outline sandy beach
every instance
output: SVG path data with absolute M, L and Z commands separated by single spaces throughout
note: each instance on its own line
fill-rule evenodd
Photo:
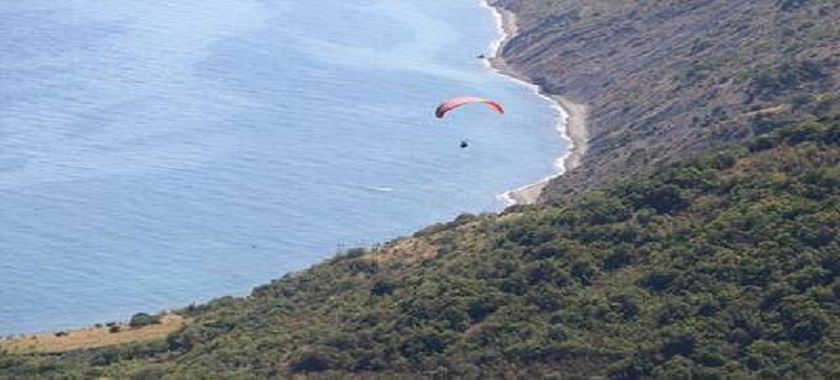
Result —
M 506 63 L 501 55 L 501 50 L 510 39 L 516 36 L 518 30 L 516 15 L 509 11 L 495 6 L 493 0 L 485 0 L 481 2 L 494 13 L 499 27 L 503 33 L 503 37 L 494 42 L 492 48 L 495 52 L 495 56 L 487 60 L 489 68 L 501 74 L 532 87 L 540 95 L 554 102 L 560 115 L 557 128 L 562 138 L 570 142 L 570 150 L 557 160 L 557 172 L 538 181 L 507 192 L 503 196 L 508 205 L 523 204 L 533 204 L 537 202 L 541 193 L 549 181 L 578 166 L 587 150 L 588 135 L 586 125 L 588 107 L 584 104 L 562 96 L 545 92 L 542 88 L 530 82 L 528 77 L 514 70 Z

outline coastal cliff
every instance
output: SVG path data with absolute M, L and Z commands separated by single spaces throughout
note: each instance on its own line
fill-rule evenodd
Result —
M 579 166 L 551 182 L 543 194 L 543 200 L 602 185 L 621 176 L 641 172 L 759 135 L 791 122 L 832 116 L 840 88 L 840 28 L 835 21 L 840 15 L 840 3 L 829 1 L 788 1 L 764 0 L 735 2 L 726 0 L 634 2 L 595 0 L 567 1 L 491 0 L 487 3 L 515 16 L 514 32 L 499 51 L 505 69 L 540 86 L 543 92 L 588 106 L 586 125 L 586 152 Z

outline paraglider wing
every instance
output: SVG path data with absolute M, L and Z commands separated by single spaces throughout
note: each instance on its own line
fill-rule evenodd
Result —
M 498 112 L 502 114 L 504 113 L 503 107 L 497 102 L 487 99 L 475 96 L 462 96 L 447 100 L 440 104 L 435 111 L 435 116 L 438 118 L 442 118 L 448 112 L 463 105 L 473 103 L 484 103 Z

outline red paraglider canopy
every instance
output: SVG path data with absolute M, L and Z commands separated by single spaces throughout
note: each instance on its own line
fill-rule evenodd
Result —
M 504 110 L 500 103 L 487 99 L 475 96 L 460 96 L 445 101 L 438 106 L 435 112 L 435 116 L 438 118 L 442 118 L 448 112 L 463 105 L 473 103 L 484 103 L 498 112 L 504 115 Z

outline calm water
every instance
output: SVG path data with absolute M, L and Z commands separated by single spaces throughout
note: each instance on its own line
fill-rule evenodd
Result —
M 127 318 L 135 312 L 177 307 L 223 295 L 243 295 L 253 287 L 292 270 L 299 270 L 334 254 L 338 248 L 384 241 L 463 213 L 499 210 L 505 206 L 497 195 L 548 175 L 565 148 L 556 131 L 552 106 L 523 86 L 485 70 L 478 58 L 499 35 L 491 13 L 474 0 L 362 0 L 272 1 L 232 0 L 163 2 L 143 0 L 0 0 L 0 279 L 0 330 L 2 334 L 60 329 Z M 439 99 L 466 93 L 490 96 L 506 104 L 508 114 L 500 116 L 482 107 L 458 110 L 442 122 L 431 115 Z M 467 150 L 457 148 L 462 137 L 473 143 Z

